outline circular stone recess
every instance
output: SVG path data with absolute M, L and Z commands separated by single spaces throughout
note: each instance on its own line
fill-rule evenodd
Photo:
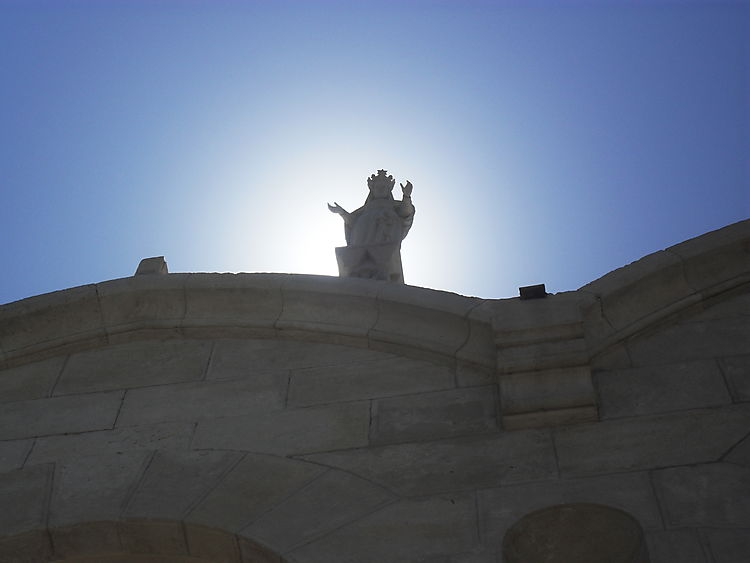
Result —
M 568 504 L 548 507 L 528 514 L 522 518 L 508 530 L 503 541 L 503 552 L 505 563 L 649 563 L 648 557 L 641 527 L 635 519 L 625 512 L 610 507 L 592 504 Z

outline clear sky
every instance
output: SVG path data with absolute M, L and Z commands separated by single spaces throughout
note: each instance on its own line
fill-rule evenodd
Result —
M 328 212 L 326 202 L 336 201 L 350 211 L 364 204 L 367 177 L 381 167 L 414 185 L 415 222 L 402 250 L 406 283 L 491 298 L 516 296 L 520 286 L 544 282 L 552 293 L 574 289 L 648 253 L 750 216 L 750 3 L 603 0 L 598 2 L 386 1 L 68 1 L 0 0 L 0 303 L 58 289 L 131 275 L 142 257 L 165 255 L 171 271 L 337 273 L 334 247 L 344 243 L 342 219 Z

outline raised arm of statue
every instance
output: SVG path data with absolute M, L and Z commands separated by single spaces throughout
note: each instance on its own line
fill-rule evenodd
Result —
M 402 202 L 395 208 L 400 217 L 405 218 L 413 216 L 415 209 L 411 200 L 411 195 L 413 187 L 410 181 L 406 181 L 406 185 L 400 184 L 402 190 L 403 198 Z
M 334 213 L 339 214 L 344 220 L 347 225 L 351 219 L 351 214 L 345 210 L 335 201 L 333 206 L 329 204 L 328 205 L 329 210 Z

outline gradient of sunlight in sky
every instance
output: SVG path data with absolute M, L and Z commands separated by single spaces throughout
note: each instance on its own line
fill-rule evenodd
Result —
M 0 303 L 67 287 L 131 275 L 141 257 L 165 255 L 171 271 L 289 272 L 337 275 L 333 246 L 344 244 L 341 218 L 329 213 L 325 203 L 336 201 L 350 211 L 364 204 L 367 176 L 384 167 L 400 182 L 413 181 L 416 218 L 402 251 L 405 279 L 410 284 L 491 298 L 516 296 L 518 286 L 543 283 L 554 292 L 574 289 L 648 253 L 750 216 L 750 7 L 747 3 L 679 2 L 321 1 L 164 1 L 0 0 L 0 185 L 2 189 Z

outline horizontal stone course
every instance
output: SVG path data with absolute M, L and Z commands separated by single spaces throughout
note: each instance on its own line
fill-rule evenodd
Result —
M 594 379 L 600 401 L 599 405 L 600 413 L 603 419 L 718 406 L 732 402 L 716 360 L 711 359 L 649 367 L 597 372 Z
M 288 455 L 359 447 L 367 445 L 370 411 L 369 402 L 356 402 L 336 405 L 251 414 L 243 416 L 218 418 L 199 422 L 193 440 L 193 448 L 244 450 L 249 452 Z
M 308 563 L 325 563 L 350 561 L 360 563 L 368 563 L 426 561 L 428 557 L 446 553 L 466 553 L 476 548 L 477 541 L 475 499 L 472 493 L 453 494 L 417 499 L 402 500 L 387 506 L 351 524 L 342 527 L 327 536 L 296 549 L 289 554 L 290 560 Z
M 454 375 L 448 367 L 435 365 L 425 361 L 389 356 L 381 360 L 345 363 L 332 366 L 292 371 L 288 397 L 288 406 L 303 406 L 384 397 L 453 388 L 455 384 Z
M 121 391 L 94 393 L 6 403 L 0 411 L 0 440 L 9 440 L 21 438 L 108 429 L 114 425 L 123 395 Z
M 36 399 L 50 396 L 54 385 L 60 373 L 65 360 L 65 356 L 57 356 L 52 358 L 0 371 L 0 403 Z
M 346 470 L 376 482 L 401 495 L 423 495 L 440 492 L 492 487 L 510 483 L 548 479 L 557 475 L 551 439 L 548 431 L 528 430 L 489 436 L 383 446 L 307 455 L 303 459 Z
M 176 421 L 192 421 L 243 414 L 250 412 L 268 412 L 282 408 L 287 379 L 285 374 L 262 373 L 247 378 L 235 380 L 176 384 L 137 389 L 127 391 L 117 423 L 118 427 Z
M 497 399 L 497 386 L 484 386 L 393 397 L 374 400 L 372 404 L 372 420 L 370 432 L 370 444 L 377 444 L 446 438 L 454 436 L 498 432 Z
M 211 341 L 179 340 L 160 341 L 136 341 L 70 355 L 55 388 L 55 395 L 61 395 L 106 390 L 131 388 L 203 379 L 211 350 Z
M 724 463 L 662 469 L 654 473 L 654 482 L 661 500 L 667 525 L 671 527 L 741 527 L 750 528 L 750 468 Z
M 671 414 L 623 419 L 567 427 L 555 430 L 554 436 L 560 471 L 563 476 L 588 475 L 708 462 L 717 460 L 746 435 L 750 418 L 750 405 L 739 405 L 721 408 L 686 411 Z

